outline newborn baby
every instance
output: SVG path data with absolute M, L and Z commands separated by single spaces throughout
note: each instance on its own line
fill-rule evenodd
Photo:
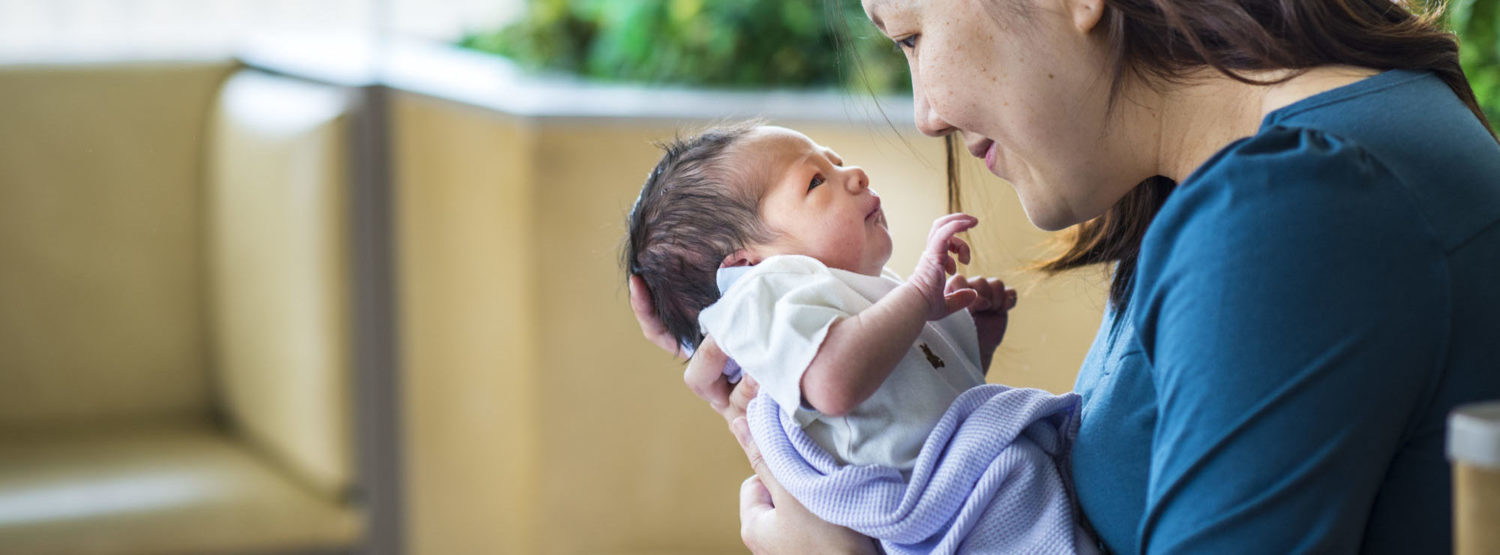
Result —
M 751 428 L 771 461 L 767 435 L 787 434 L 781 459 L 826 468 L 810 472 L 811 481 L 787 483 L 789 490 L 821 517 L 877 536 L 890 526 L 858 526 L 863 515 L 836 515 L 796 493 L 798 483 L 805 495 L 830 491 L 824 477 L 833 469 L 863 467 L 886 469 L 898 480 L 930 483 L 945 456 L 943 444 L 928 448 L 926 467 L 917 468 L 926 444 L 952 440 L 966 416 L 1008 388 L 974 394 L 964 408 L 950 411 L 961 395 L 982 385 L 992 354 L 1005 332 L 1005 311 L 1015 304 L 1015 294 L 996 281 L 947 276 L 970 257 L 967 244 L 955 235 L 978 224 L 972 216 L 954 213 L 935 220 L 916 270 L 904 281 L 884 266 L 891 254 L 891 241 L 881 203 L 864 172 L 797 131 L 778 127 L 743 124 L 709 131 L 665 146 L 666 154 L 652 171 L 630 216 L 624 262 L 628 272 L 643 278 L 662 323 L 689 352 L 709 334 L 738 368 L 760 383 L 761 396 L 775 402 L 770 418 Z M 1050 510 L 1067 514 L 1066 538 L 1046 540 L 1072 551 L 1072 513 L 1055 462 L 1070 440 L 1077 399 L 1024 390 L 1038 414 L 1021 416 L 1060 424 L 1062 433 L 1041 433 L 1054 452 L 1035 452 L 1060 500 Z M 929 526 L 915 536 L 907 529 L 886 540 L 888 550 L 925 542 L 955 550 L 965 539 Z M 911 504 L 938 494 L 910 489 Z M 817 445 L 812 451 L 797 452 L 794 444 L 803 438 Z M 993 437 L 986 449 L 1007 447 L 1006 437 Z M 971 482 L 947 496 L 961 498 L 975 488 Z M 779 478 L 798 469 L 772 464 Z M 950 422 L 939 439 L 932 433 L 945 419 Z M 848 489 L 863 487 L 857 479 L 841 481 Z M 1032 433 L 1028 419 L 1014 433 Z M 1024 452 L 1033 440 L 1017 437 Z
M 687 348 L 695 348 L 704 331 L 821 445 L 842 463 L 889 465 L 907 472 L 931 428 L 960 392 L 984 383 L 984 370 L 1003 333 L 1004 318 L 981 319 L 995 327 L 981 334 L 964 308 L 972 304 L 1003 315 L 1006 291 L 998 287 L 969 288 L 959 279 L 945 292 L 945 274 L 955 268 L 951 252 L 967 263 L 968 248 L 955 234 L 976 224 L 971 216 L 953 215 L 937 220 L 917 271 L 904 283 L 884 267 L 891 253 L 891 241 L 881 204 L 864 172 L 798 132 L 783 128 L 743 126 L 709 132 L 672 145 L 645 188 L 631 223 L 630 269 L 644 278 L 665 324 Z

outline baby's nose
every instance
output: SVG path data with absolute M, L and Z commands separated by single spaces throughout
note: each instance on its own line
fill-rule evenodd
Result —
M 869 182 L 867 174 L 860 167 L 850 167 L 845 171 L 849 171 L 849 175 L 846 181 L 846 187 L 852 192 L 857 193 L 865 189 L 869 188 Z

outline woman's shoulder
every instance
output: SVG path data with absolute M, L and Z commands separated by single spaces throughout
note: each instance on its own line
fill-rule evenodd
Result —
M 1364 214 L 1365 226 L 1404 225 L 1409 233 L 1426 233 L 1444 249 L 1453 249 L 1500 220 L 1500 188 L 1495 185 L 1500 171 L 1500 144 L 1446 85 L 1430 72 L 1392 70 L 1295 102 L 1267 115 L 1259 132 L 1222 149 L 1184 181 L 1164 207 L 1162 216 L 1196 218 L 1214 216 L 1203 206 L 1216 206 L 1228 210 L 1266 209 L 1259 219 L 1273 226 L 1279 218 L 1337 210 L 1364 202 L 1363 209 L 1379 208 Z
M 1323 191 L 1331 192 L 1339 188 L 1371 184 L 1371 180 L 1387 181 L 1396 178 L 1384 164 L 1355 140 L 1316 128 L 1284 125 L 1271 125 L 1263 128 L 1254 135 L 1237 140 L 1220 150 L 1180 184 L 1176 192 L 1213 193 L 1239 195 L 1260 192 L 1293 191 L 1316 185 L 1310 192 Z
M 1226 147 L 1172 192 L 1152 222 L 1142 242 L 1130 304 L 1138 308 L 1135 322 L 1143 337 L 1152 337 L 1160 325 L 1179 325 L 1181 318 L 1160 318 L 1183 303 L 1225 307 L 1234 303 L 1249 302 L 1237 310 L 1274 310 L 1288 322 L 1323 321 L 1343 325 L 1374 316 L 1369 308 L 1379 306 L 1379 299 L 1413 287 L 1432 297 L 1404 309 L 1411 317 L 1438 322 L 1447 286 L 1444 248 L 1410 187 L 1382 160 L 1351 138 L 1313 128 L 1275 125 Z
M 1152 223 L 1143 242 L 1143 257 L 1151 251 L 1170 252 L 1178 242 L 1254 234 L 1265 240 L 1281 238 L 1302 243 L 1358 237 L 1359 233 L 1319 233 L 1324 226 L 1338 225 L 1375 234 L 1395 232 L 1407 236 L 1430 236 L 1434 233 L 1425 213 L 1419 210 L 1411 188 L 1381 159 L 1354 139 L 1315 128 L 1273 124 L 1220 150 L 1172 192 Z

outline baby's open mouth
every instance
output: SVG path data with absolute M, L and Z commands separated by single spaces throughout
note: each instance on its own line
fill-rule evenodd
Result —
M 865 219 L 868 220 L 874 217 L 881 212 L 881 202 L 878 196 L 875 200 L 874 206 L 869 213 L 868 212 Z

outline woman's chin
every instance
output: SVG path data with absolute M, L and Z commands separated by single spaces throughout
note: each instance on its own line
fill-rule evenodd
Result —
M 1044 231 L 1058 231 L 1079 223 L 1072 215 L 1063 210 L 1059 210 L 1052 207 L 1032 207 L 1032 203 L 1028 203 L 1022 198 L 1022 208 L 1032 225 Z

